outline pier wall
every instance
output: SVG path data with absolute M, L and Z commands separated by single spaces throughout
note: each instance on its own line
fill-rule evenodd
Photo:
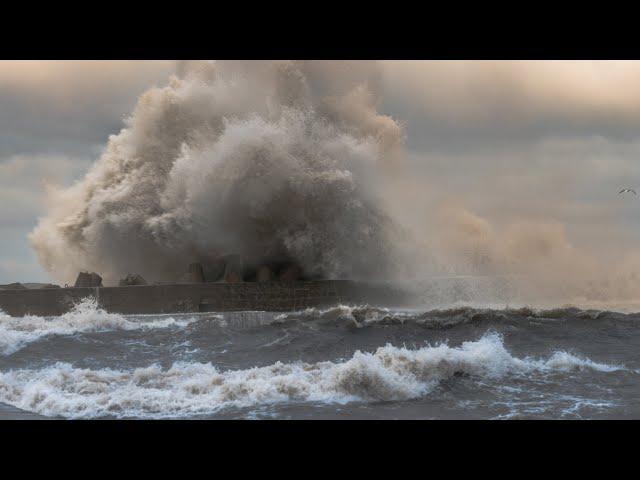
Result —
M 94 297 L 100 307 L 110 312 L 129 314 L 146 314 L 215 311 L 292 311 L 312 307 L 320 307 L 345 303 L 351 304 L 401 302 L 401 296 L 385 287 L 368 285 L 346 280 L 326 280 L 328 281 L 244 283 L 206 283 L 86 288 L 69 288 L 26 290 L 0 290 L 0 310 L 12 316 L 37 315 L 41 316 L 60 315 L 70 310 L 84 298 Z

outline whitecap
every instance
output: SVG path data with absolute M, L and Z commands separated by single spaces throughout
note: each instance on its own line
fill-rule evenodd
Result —
M 59 363 L 39 370 L 23 369 L 0 373 L 0 402 L 45 415 L 72 418 L 118 417 L 159 418 L 213 414 L 221 409 L 231 407 L 251 407 L 290 402 L 314 402 L 333 403 L 399 401 L 414 399 L 431 393 L 440 382 L 460 374 L 495 379 L 510 375 L 562 372 L 586 369 L 608 372 L 625 367 L 602 364 L 557 351 L 547 359 L 518 358 L 509 354 L 499 334 L 489 333 L 479 339 L 454 347 L 443 344 L 415 349 L 400 348 L 388 344 L 371 353 L 358 351 L 345 361 L 327 361 L 315 363 L 275 363 L 269 366 L 223 371 L 209 363 L 176 362 L 169 369 L 156 365 L 130 370 L 98 369 L 81 369 L 67 363 Z
M 164 328 L 175 326 L 186 326 L 198 319 L 194 317 L 176 319 L 172 317 L 141 317 L 136 319 L 115 313 L 110 313 L 98 307 L 94 298 L 87 298 L 80 302 L 69 312 L 59 316 L 51 317 L 45 317 L 29 315 L 22 317 L 11 317 L 0 311 L 0 355 L 9 355 L 23 348 L 27 345 L 52 335 L 72 335 L 77 333 L 110 331 L 117 330 L 144 330 Z

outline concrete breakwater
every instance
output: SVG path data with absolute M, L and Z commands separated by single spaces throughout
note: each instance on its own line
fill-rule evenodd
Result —
M 264 282 L 169 284 L 110 287 L 46 288 L 34 290 L 0 290 L 0 310 L 11 316 L 35 315 L 44 316 L 61 315 L 72 309 L 74 305 L 88 297 L 93 297 L 100 308 L 110 312 L 126 314 L 146 314 L 227 311 L 293 311 L 307 308 L 343 304 L 400 305 L 407 301 L 406 295 L 390 286 L 369 284 L 345 280 L 325 280 L 298 282 Z

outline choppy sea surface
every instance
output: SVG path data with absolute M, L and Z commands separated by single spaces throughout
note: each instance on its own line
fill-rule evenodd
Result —
M 88 300 L 61 317 L 11 317 L 0 312 L 0 419 L 58 418 L 63 419 L 153 419 L 176 418 L 215 419 L 609 419 L 640 418 L 640 313 L 566 307 L 550 309 L 457 306 L 450 308 L 408 310 L 339 305 L 325 310 L 313 309 L 292 313 L 248 312 L 210 314 L 127 316 L 104 312 Z

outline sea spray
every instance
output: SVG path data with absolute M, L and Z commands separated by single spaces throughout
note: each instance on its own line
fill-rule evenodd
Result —
M 80 182 L 64 190 L 50 190 L 49 211 L 29 237 L 42 263 L 59 281 L 72 281 L 79 270 L 98 271 L 110 283 L 133 271 L 153 280 L 179 280 L 190 262 L 236 252 L 256 262 L 287 259 L 301 265 L 307 275 L 340 278 L 377 278 L 389 276 L 394 267 L 392 237 L 400 232 L 388 218 L 375 192 L 378 180 L 403 143 L 403 133 L 396 121 L 376 111 L 378 96 L 374 63 L 352 75 L 330 63 L 286 62 L 203 62 L 184 66 L 182 77 L 173 77 L 167 85 L 144 92 L 121 132 L 111 136 L 102 156 Z

